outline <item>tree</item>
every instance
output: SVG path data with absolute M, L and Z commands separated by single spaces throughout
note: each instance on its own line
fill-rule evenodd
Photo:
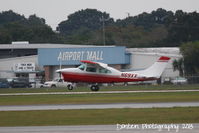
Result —
M 37 17 L 34 13 L 34 15 L 30 15 L 28 19 L 29 24 L 38 25 L 45 25 L 45 19 Z
M 121 26 L 125 26 L 131 24 L 129 25 L 141 26 L 148 30 L 149 30 L 155 26 L 160 25 L 164 25 L 169 22 L 169 21 L 173 15 L 173 12 L 164 10 L 165 9 L 159 8 L 155 11 L 153 11 L 150 13 L 143 12 L 143 13 L 133 17 L 131 16 L 126 18 L 122 20 L 120 20 L 120 19 L 116 21 L 116 24 Z
M 194 41 L 196 42 L 190 42 L 182 44 L 182 46 L 180 48 L 180 52 L 182 53 L 184 61 L 184 66 L 185 74 L 188 76 L 192 76 L 197 75 L 198 77 L 199 73 L 199 57 L 198 59 L 199 51 L 199 41 Z
M 24 21 L 25 19 L 25 17 L 20 15 L 16 13 L 11 10 L 7 11 L 5 11 L 0 13 L 0 25 L 6 24 L 11 22 L 15 22 Z
M 81 10 L 69 15 L 67 20 L 60 22 L 57 29 L 60 33 L 55 33 L 50 26 L 45 23 L 45 19 L 39 17 L 35 15 L 31 15 L 27 18 L 10 10 L 11 11 L 0 12 L 0 43 L 10 43 L 13 41 L 19 41 L 24 40 L 28 41 L 32 43 L 69 43 L 80 44 L 103 45 L 103 39 L 102 20 L 101 22 L 102 16 L 105 20 L 105 28 L 106 34 L 105 39 L 107 45 L 123 45 L 129 47 L 170 47 L 179 46 L 183 43 L 191 42 L 199 40 L 199 13 L 195 12 L 188 13 L 181 10 L 176 11 L 175 13 L 160 8 L 149 13 L 145 12 L 136 16 L 128 16 L 127 18 L 114 21 L 109 15 L 108 13 L 99 11 L 95 9 L 89 9 Z
M 173 67 L 174 71 L 178 70 L 179 72 L 179 74 L 182 78 L 184 75 L 184 63 L 183 58 L 181 58 L 178 60 L 175 59 L 173 62 Z
M 11 38 L 10 34 L 5 30 L 6 29 L 0 28 L 0 43 L 5 44 L 11 43 L 10 42 Z
M 10 43 L 13 41 L 28 41 L 31 43 L 63 43 L 61 36 L 54 32 L 53 31 L 51 27 L 45 24 L 45 19 L 38 17 L 35 15 L 30 15 L 28 19 L 10 10 L 11 11 L 8 11 L 0 13 L 0 44 L 5 44 Z
M 195 12 L 189 13 L 184 12 L 181 10 L 177 10 L 175 14 L 172 23 L 171 21 L 169 25 L 168 23 L 168 30 L 169 34 L 168 35 L 168 43 L 171 43 L 175 45 L 173 46 L 178 46 L 182 43 L 192 41 L 197 41 L 199 38 L 199 14 Z
M 101 12 L 95 9 L 84 9 L 86 10 L 81 10 L 74 13 L 70 15 L 69 15 L 67 20 L 63 21 L 58 25 L 57 30 L 62 34 L 68 35 L 75 34 L 76 31 L 77 33 L 79 29 L 93 30 L 100 29 L 102 26 L 102 22 L 99 20 L 103 17 L 102 16 L 108 21 L 106 21 L 106 25 L 113 23 L 113 19 L 108 16 L 110 15 L 104 12 Z

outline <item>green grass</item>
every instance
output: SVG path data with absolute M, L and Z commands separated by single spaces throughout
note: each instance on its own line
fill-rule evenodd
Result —
M 106 86 L 99 87 L 101 88 L 100 91 L 125 91 L 142 90 L 188 90 L 192 89 L 195 90 L 199 90 L 199 85 L 197 84 L 193 85 L 139 85 L 121 86 L 110 86 L 104 87 Z M 49 92 L 72 92 L 65 88 L 8 88 L 2 89 L 1 87 L 0 92 L 1 93 L 32 93 Z M 90 88 L 86 86 L 84 87 L 78 87 L 71 91 L 74 92 L 87 92 L 92 90 L 88 89 Z
M 0 112 L 0 126 L 38 126 L 65 125 L 83 125 L 114 124 L 121 123 L 125 124 L 132 123 L 130 124 L 157 123 L 199 123 L 199 107 L 189 107 L 185 108 L 159 108 L 137 109 L 127 109 L 129 108 L 121 109 L 100 109 L 94 110 L 96 109 L 84 110 L 67 110 L 45 111 L 12 111 Z
M 147 102 L 186 102 L 199 101 L 199 92 L 178 92 L 156 93 L 152 92 L 154 93 L 129 93 L 109 94 L 88 94 L 58 95 L 40 95 L 20 96 L 0 96 L 0 105 L 20 105 L 39 104 L 85 104 L 106 103 L 126 103 Z
M 122 123 L 126 124 L 130 123 L 132 124 L 155 123 L 199 123 L 199 107 L 184 107 L 182 108 L 158 108 L 136 109 L 131 109 L 127 108 L 121 109 L 102 109 L 68 110 L 59 110 L 37 111 L 0 111 L 0 126 L 40 126 L 63 125 L 84 125 L 113 124 Z M 86 94 L 64 95 L 41 95 L 19 96 L 0 96 L 0 105 L 19 105 L 42 104 L 85 104 L 108 103 L 126 103 L 149 102 L 184 102 L 199 101 L 199 92 L 178 92 L 156 93 L 146 93 L 104 94 Z M 179 86 L 167 85 L 162 86 L 125 86 L 103 87 L 100 91 L 129 90 L 178 90 L 199 89 L 199 85 L 187 85 Z M 65 88 L 46 88 L 38 89 L 26 88 L 24 89 L 21 88 L 17 89 L 0 89 L 0 93 L 18 93 L 23 92 L 27 93 L 38 92 L 60 92 L 69 91 Z M 91 90 L 85 87 L 81 87 L 79 88 L 72 91 L 89 91 Z

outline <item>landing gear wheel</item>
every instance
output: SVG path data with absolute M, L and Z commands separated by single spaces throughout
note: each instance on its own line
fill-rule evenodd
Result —
M 68 90 L 73 90 L 73 86 L 71 85 L 69 85 L 67 86 Z
M 89 88 L 93 91 L 99 91 L 99 89 L 100 89 L 98 85 L 93 85 Z
M 52 86 L 51 84 L 51 88 L 55 88 L 57 86 L 53 84 Z

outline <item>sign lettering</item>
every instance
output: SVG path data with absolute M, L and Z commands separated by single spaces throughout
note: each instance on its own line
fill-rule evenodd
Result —
M 87 60 L 93 60 L 102 61 L 103 59 L 103 51 L 77 51 L 79 52 L 73 51 L 75 52 L 60 52 L 57 58 L 58 61 L 72 61 Z
M 137 76 L 137 74 L 127 73 L 123 73 L 122 72 L 121 77 L 126 78 L 136 78 Z
M 35 71 L 35 64 L 33 63 L 18 63 L 14 64 L 14 67 L 13 68 L 15 72 L 30 72 Z

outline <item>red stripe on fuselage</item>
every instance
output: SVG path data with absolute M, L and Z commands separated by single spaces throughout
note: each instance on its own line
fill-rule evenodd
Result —
M 109 75 L 95 74 L 85 73 L 87 74 L 83 73 L 78 73 L 66 72 L 62 72 L 62 75 L 65 81 L 74 82 L 79 82 L 96 83 L 106 83 L 123 82 L 133 82 L 142 81 L 155 80 L 155 78 L 123 78 L 119 76 Z

